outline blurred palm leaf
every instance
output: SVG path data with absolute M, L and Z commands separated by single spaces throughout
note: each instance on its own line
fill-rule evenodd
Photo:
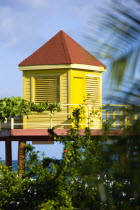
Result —
M 140 12 L 139 14 L 140 8 L 140 1 L 135 0 L 131 1 L 115 0 L 117 1 L 111 0 L 111 6 L 101 9 L 101 17 L 97 19 L 96 23 L 93 21 L 90 22 L 90 26 L 92 31 L 91 35 L 87 35 L 92 41 L 94 45 L 94 52 L 99 59 L 103 59 L 106 64 L 111 62 L 112 67 L 110 72 L 112 81 L 115 81 L 117 85 L 121 84 L 125 75 L 130 77 L 134 77 L 138 68 L 138 59 L 140 56 Z

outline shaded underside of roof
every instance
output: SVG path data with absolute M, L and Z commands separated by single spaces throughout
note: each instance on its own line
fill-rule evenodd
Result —
M 91 54 L 74 40 L 68 35 L 63 31 L 61 30 L 53 37 L 37 50 L 32 54 L 20 63 L 19 66 L 41 65 L 60 64 L 80 64 L 96 66 L 102 66 L 106 68 L 106 66 Z

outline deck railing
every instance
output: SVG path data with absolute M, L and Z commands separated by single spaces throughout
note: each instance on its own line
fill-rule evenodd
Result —
M 133 125 L 133 124 L 136 120 L 140 120 L 140 105 L 135 106 L 129 105 L 114 105 L 116 104 L 109 105 L 105 105 L 103 104 L 101 109 L 100 107 L 96 108 L 92 105 L 78 104 L 61 104 L 61 107 L 62 111 L 60 112 L 54 112 L 53 114 L 49 112 L 45 113 L 45 114 L 49 116 L 49 120 L 45 123 L 23 123 L 23 118 L 16 117 L 14 118 L 8 118 L 4 123 L 0 123 L 0 129 L 12 128 L 10 129 L 18 128 L 16 129 L 22 128 L 26 125 L 31 126 L 29 125 L 44 126 L 47 128 L 52 128 L 56 126 L 67 126 L 71 127 L 74 124 L 71 119 L 72 119 L 72 110 L 74 110 L 74 107 L 84 107 L 85 113 L 83 119 L 86 119 L 79 123 L 79 125 L 83 127 L 81 128 L 86 127 L 93 127 L 92 119 L 96 118 L 96 121 L 98 117 L 98 123 L 100 123 L 100 128 L 102 128 L 102 124 L 108 121 L 111 125 L 112 130 L 113 128 L 117 129 L 117 128 L 121 129 L 126 128 Z M 60 116 L 60 118 L 63 116 L 67 116 L 68 120 L 69 119 L 67 123 L 59 123 L 54 122 L 54 120 L 56 116 Z M 67 112 L 63 112 L 63 111 L 64 106 L 66 108 L 67 106 Z
M 130 105 L 117 105 L 113 104 L 111 105 L 103 105 L 102 108 L 102 118 L 103 122 L 105 122 L 109 121 L 111 124 L 111 128 L 122 128 L 120 129 L 126 128 L 133 125 L 136 121 L 136 120 L 140 120 L 140 105 L 134 105 L 136 106 Z

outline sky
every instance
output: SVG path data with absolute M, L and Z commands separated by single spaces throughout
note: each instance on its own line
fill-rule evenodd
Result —
M 92 1 L 84 0 L 76 0 L 76 4 L 74 0 L 69 1 L 63 0 L 4 0 L 6 1 L 0 0 L 0 58 L 1 56 L 0 63 L 1 68 L 0 87 L 1 89 L 0 94 L 0 98 L 7 96 L 15 96 L 22 95 L 22 72 L 18 71 L 18 64 L 29 55 L 32 53 L 47 41 L 59 31 L 63 30 L 83 46 L 83 47 L 87 48 L 88 46 L 87 40 L 84 36 L 88 28 L 88 19 L 95 9 L 97 14 L 96 8 L 100 7 L 100 1 L 90 0 Z
M 88 45 L 87 40 L 85 37 L 85 33 L 88 29 L 88 21 L 90 16 L 93 12 L 98 15 L 98 9 L 104 1 L 86 0 L 45 0 L 0 0 L 0 68 L 0 98 L 15 96 L 22 96 L 22 73 L 18 69 L 18 64 L 42 45 L 47 41 L 53 36 L 61 30 L 63 30 L 80 44 L 88 50 Z M 63 148 L 61 144 L 56 143 L 53 145 L 42 145 L 36 146 L 36 150 L 43 152 L 48 156 L 51 157 L 61 158 Z M 12 142 L 13 160 L 17 158 L 17 150 L 18 146 L 17 142 Z M 4 142 L 0 142 L 0 157 L 5 160 L 5 147 Z
M 37 49 L 41 46 L 53 36 L 61 30 L 63 30 L 91 53 L 94 51 L 94 46 L 92 46 L 90 41 L 86 36 L 90 28 L 90 22 L 92 16 L 92 28 L 95 25 L 97 28 L 97 23 L 96 21 L 101 13 L 101 9 L 105 7 L 109 8 L 111 0 L 99 0 L 101 1 L 93 0 L 0 0 L 0 98 L 15 96 L 22 96 L 22 72 L 18 70 L 18 64 Z M 62 146 L 57 143 L 53 144 L 55 145 L 37 146 L 36 149 L 42 151 L 48 156 L 60 158 L 63 150 Z M 13 142 L 13 159 L 17 159 L 17 143 Z M 0 142 L 0 157 L 4 158 L 4 142 Z M 107 64 L 105 61 L 104 63 L 106 66 Z M 92 32 L 94 33 L 94 29 Z

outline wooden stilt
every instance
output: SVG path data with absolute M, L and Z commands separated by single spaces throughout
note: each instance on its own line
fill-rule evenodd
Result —
M 19 174 L 23 172 L 25 169 L 25 151 L 24 147 L 26 143 L 26 141 L 19 141 L 18 150 L 18 160 Z
M 5 154 L 6 158 L 5 156 L 6 162 L 6 166 L 11 167 L 12 170 L 12 148 L 11 141 L 10 140 L 6 140 L 5 143 Z

